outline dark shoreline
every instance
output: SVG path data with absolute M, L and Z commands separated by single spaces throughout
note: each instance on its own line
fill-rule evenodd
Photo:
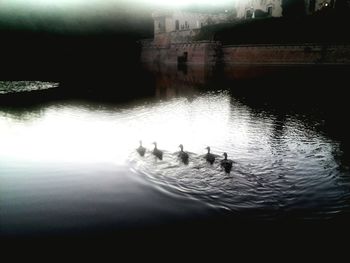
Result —
M 105 230 L 95 230 L 84 231 L 80 233 L 59 233 L 58 235 L 35 237 L 31 236 L 23 237 L 0 238 L 0 243 L 4 248 L 15 249 L 27 249 L 32 251 L 40 247 L 41 250 L 50 251 L 57 246 L 62 247 L 74 247 L 75 252 L 89 248 L 95 251 L 103 250 L 107 248 L 148 249 L 170 249 L 171 246 L 193 248 L 195 247 L 228 248 L 232 249 L 241 247 L 253 249 L 260 248 L 258 249 L 268 248 L 273 249 L 282 248 L 286 249 L 287 244 L 291 245 L 295 248 L 317 246 L 327 246 L 327 250 L 333 246 L 343 244 L 342 240 L 348 236 L 350 229 L 347 223 L 350 217 L 348 216 L 340 220 L 324 221 L 295 221 L 291 220 L 283 221 L 275 221 L 263 222 L 233 218 L 219 219 L 196 220 L 173 224 L 143 228 L 125 229 L 121 231 Z M 118 251 L 123 254 L 125 251 Z

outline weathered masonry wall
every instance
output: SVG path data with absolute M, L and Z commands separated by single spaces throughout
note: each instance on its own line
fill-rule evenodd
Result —
M 174 31 L 167 33 L 163 33 L 155 34 L 153 44 L 154 44 L 160 47 L 170 47 L 171 44 L 182 43 L 192 43 L 194 37 L 199 33 L 199 29 L 189 29 L 185 30 L 182 30 Z
M 292 45 L 248 45 L 226 46 L 221 46 L 220 43 L 207 41 L 208 42 L 193 42 L 173 44 L 166 48 L 158 47 L 150 42 L 143 45 L 143 51 L 141 57 L 141 61 L 145 63 L 178 63 L 178 57 L 182 57 L 186 53 L 188 64 L 211 64 L 222 63 L 225 65 L 239 64 L 240 65 L 259 64 L 264 65 L 279 65 L 318 64 L 329 64 L 350 65 L 350 45 L 328 45 L 314 44 Z
M 220 44 L 216 42 L 211 42 L 193 42 L 187 43 L 171 44 L 169 48 L 164 48 L 151 45 L 143 47 L 143 50 L 141 56 L 141 61 L 144 63 L 157 63 L 174 64 L 178 63 L 178 57 L 186 57 L 186 63 L 191 64 L 215 64 L 219 59 L 222 49 Z
M 222 48 L 224 64 L 238 64 L 242 65 L 247 64 L 279 64 L 284 65 L 289 64 L 293 65 L 302 64 L 350 64 L 350 45 L 330 45 L 308 44 L 301 45 L 249 45 L 229 46 L 225 46 Z

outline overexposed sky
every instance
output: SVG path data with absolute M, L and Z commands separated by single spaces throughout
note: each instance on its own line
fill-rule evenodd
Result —
M 136 5 L 141 4 L 146 4 L 166 6 L 182 6 L 192 4 L 201 4 L 212 5 L 216 6 L 221 5 L 233 3 L 236 1 L 234 0 L 0 0 L 0 7 L 19 7 L 28 6 L 42 8 L 55 7 L 81 7 L 94 5 L 97 6 L 114 5 L 123 4 Z
M 231 0 L 170 0 L 166 1 L 162 0 L 138 0 L 139 1 L 147 3 L 165 5 L 177 5 L 196 4 L 211 4 L 215 6 L 216 5 L 233 3 L 235 1 Z
M 207 8 L 211 6 L 218 8 L 230 9 L 235 7 L 237 1 L 247 1 L 245 0 L 161 0 L 0 0 L 0 19 L 7 22 L 11 21 L 14 23 L 20 22 L 26 24 L 34 23 L 35 18 L 43 19 L 43 17 L 51 19 L 73 19 L 88 18 L 94 19 L 118 17 L 118 14 L 127 14 L 136 15 L 142 17 L 150 16 L 151 11 L 164 8 L 173 8 L 190 6 L 203 7 Z

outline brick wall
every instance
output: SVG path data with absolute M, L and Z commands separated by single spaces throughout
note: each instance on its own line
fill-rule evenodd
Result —
M 155 63 L 176 64 L 178 60 L 178 57 L 183 56 L 186 51 L 187 53 L 187 64 L 215 64 L 218 60 L 219 52 L 221 51 L 221 47 L 218 43 L 214 42 L 188 42 L 190 43 L 175 44 L 171 44 L 169 48 L 158 47 L 157 45 L 145 47 L 143 49 L 141 57 L 141 61 L 145 63 Z
M 152 63 L 171 63 L 176 64 L 179 56 L 183 56 L 187 51 L 187 64 L 207 64 L 214 65 L 218 62 L 222 62 L 226 65 L 275 65 L 324 64 L 338 64 L 342 65 L 346 64 L 350 65 L 350 45 L 318 45 L 314 44 L 296 45 L 251 45 L 229 46 L 221 46 L 220 43 L 207 41 L 208 42 L 191 42 L 179 44 L 169 44 L 167 48 L 154 45 L 144 46 L 141 57 L 141 62 Z
M 223 60 L 225 64 L 300 64 L 350 64 L 350 45 L 318 45 L 306 44 L 304 45 L 263 45 L 229 46 L 223 47 Z

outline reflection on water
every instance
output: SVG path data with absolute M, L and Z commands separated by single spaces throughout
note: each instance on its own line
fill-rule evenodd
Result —
M 49 82 L 33 81 L 0 81 L 0 94 L 15 93 L 22 92 L 26 92 L 40 90 L 44 90 L 52 88 L 55 88 L 59 85 L 56 83 Z
M 197 213 L 201 204 L 212 209 L 242 215 L 253 213 L 255 218 L 273 219 L 288 216 L 306 219 L 332 218 L 349 212 L 350 185 L 349 172 L 336 157 L 342 155 L 339 142 L 332 140 L 319 130 L 317 120 L 309 122 L 297 115 L 272 112 L 248 107 L 224 90 L 206 91 L 194 88 L 188 90 L 189 80 L 184 86 L 174 82 L 175 90 L 167 82 L 175 81 L 164 77 L 157 82 L 156 99 L 143 100 L 121 105 L 104 105 L 85 102 L 63 102 L 41 107 L 39 111 L 25 111 L 24 117 L 17 117 L 22 113 L 0 110 L 0 194 L 2 198 L 0 211 L 8 211 L 0 217 L 3 225 L 21 221 L 20 216 L 31 214 L 31 210 L 43 213 L 56 218 L 55 222 L 88 215 L 92 217 L 112 218 L 117 221 L 118 215 L 112 214 L 126 204 L 135 207 L 135 195 L 144 201 L 138 206 L 144 207 L 139 218 L 144 217 L 156 199 L 158 208 L 174 215 L 183 209 L 183 200 L 191 200 L 187 213 Z M 225 173 L 219 165 L 223 152 L 227 152 L 230 159 L 234 161 L 231 173 Z M 180 142 L 191 157 L 188 165 L 184 165 L 176 158 Z M 207 145 L 218 157 L 213 165 L 208 164 L 204 158 Z M 158 148 L 164 151 L 163 161 L 156 159 L 151 153 L 154 141 L 158 142 Z M 140 157 L 136 151 L 140 139 L 147 149 L 145 157 Z M 20 203 L 26 201 L 25 213 L 16 212 Z M 128 217 L 133 212 L 127 211 L 124 216 Z M 50 196 L 58 205 L 51 203 Z
M 160 184 L 169 189 L 178 191 L 192 197 L 195 197 L 214 206 L 240 212 L 259 209 L 268 213 L 261 212 L 261 216 L 281 215 L 285 212 L 298 212 L 304 210 L 302 216 L 307 218 L 330 217 L 343 211 L 349 192 L 348 185 L 342 183 L 342 175 L 339 171 L 339 167 L 332 154 L 339 151 L 339 145 L 318 133 L 293 116 L 277 117 L 264 112 L 255 112 L 233 99 L 225 92 L 209 93 L 200 94 L 190 102 L 186 99 L 179 98 L 159 104 L 160 110 L 163 103 L 168 110 L 169 121 L 165 119 L 159 124 L 151 124 L 154 114 L 148 114 L 147 122 L 153 127 L 160 130 L 159 138 L 166 152 L 163 162 L 156 161 L 150 153 L 144 158 L 139 158 L 135 152 L 131 156 L 132 163 L 139 172 L 143 173 L 153 182 Z M 219 164 L 219 160 L 212 166 L 205 161 L 204 157 L 206 145 L 211 146 L 213 152 L 221 156 L 226 151 L 234 163 L 231 174 L 225 174 Z M 179 142 L 183 143 L 190 153 L 190 166 L 183 166 L 176 157 L 175 151 Z M 147 129 L 145 134 L 152 133 L 152 129 Z M 170 139 L 161 134 L 170 135 Z M 163 109 L 159 115 L 165 114 Z

